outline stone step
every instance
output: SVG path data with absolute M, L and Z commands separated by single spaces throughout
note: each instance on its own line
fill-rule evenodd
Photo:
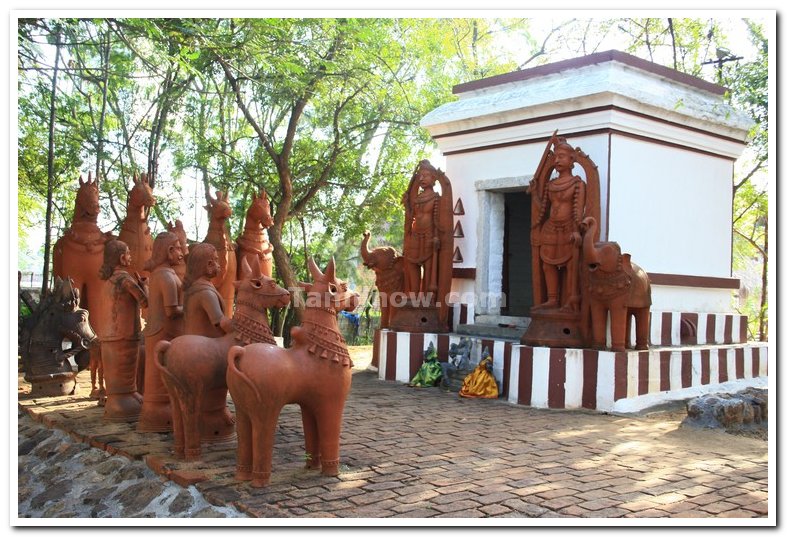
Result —
M 505 326 L 501 326 L 498 324 L 461 324 L 456 326 L 456 334 L 482 338 L 489 338 L 511 340 L 519 341 L 524 331 L 524 328 Z

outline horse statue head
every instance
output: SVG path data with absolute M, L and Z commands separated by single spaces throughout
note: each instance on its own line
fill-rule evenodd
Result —
M 153 192 L 155 182 L 153 177 L 148 178 L 147 174 L 143 173 L 139 179 L 135 173 L 133 177 L 133 186 L 128 197 L 128 214 L 139 211 L 143 220 L 147 220 L 147 218 L 150 208 L 154 206 L 156 202 Z
M 97 222 L 99 211 L 99 181 L 97 176 L 94 182 L 89 171 L 87 182 L 83 181 L 82 176 L 79 177 L 79 188 L 76 196 L 75 209 L 73 221 L 84 221 Z

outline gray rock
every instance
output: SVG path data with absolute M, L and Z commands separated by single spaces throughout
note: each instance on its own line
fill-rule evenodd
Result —
M 719 428 L 735 434 L 742 434 L 767 435 L 768 394 L 766 389 L 752 388 L 747 389 L 733 394 L 715 394 L 703 396 L 689 400 L 686 404 L 687 416 L 681 425 L 704 428 Z

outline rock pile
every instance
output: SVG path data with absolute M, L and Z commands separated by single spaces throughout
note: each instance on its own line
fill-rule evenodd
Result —
M 687 416 L 681 425 L 706 428 L 722 428 L 733 434 L 739 434 L 767 439 L 768 395 L 767 389 L 750 388 L 733 394 L 714 394 L 706 395 L 687 401 Z

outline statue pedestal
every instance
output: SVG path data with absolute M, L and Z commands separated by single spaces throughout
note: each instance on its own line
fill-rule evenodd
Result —
M 44 374 L 32 376 L 25 376 L 25 378 L 31 385 L 31 395 L 38 397 L 64 396 L 74 394 L 77 387 L 76 374 L 72 372 L 63 372 L 61 373 Z
M 390 330 L 415 333 L 444 333 L 449 332 L 448 326 L 440 322 L 439 315 L 439 308 L 431 306 L 414 305 L 409 297 L 406 302 L 400 306 L 394 305 L 395 310 L 390 323 Z
M 581 348 L 585 347 L 581 326 L 581 312 L 568 312 L 555 309 L 531 311 L 531 322 L 521 339 L 521 343 L 530 346 L 576 348 Z

